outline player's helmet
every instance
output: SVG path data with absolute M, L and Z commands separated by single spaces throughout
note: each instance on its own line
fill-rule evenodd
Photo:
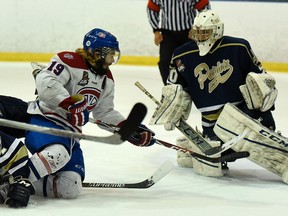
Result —
M 195 42 L 196 40 L 199 50 L 200 50 L 199 55 L 202 56 L 206 55 L 210 50 L 214 44 L 217 40 L 223 37 L 224 29 L 224 24 L 220 19 L 220 18 L 217 14 L 217 13 L 212 10 L 205 10 L 201 12 L 195 17 L 194 23 L 190 32 L 190 36 Z
M 114 56 L 114 60 L 113 64 L 117 63 L 120 57 L 120 53 L 119 44 L 116 37 L 109 32 L 102 29 L 96 28 L 87 33 L 84 37 L 83 44 L 83 49 L 93 54 L 97 52 L 100 54 L 101 58 L 105 59 L 108 54 L 110 54 Z

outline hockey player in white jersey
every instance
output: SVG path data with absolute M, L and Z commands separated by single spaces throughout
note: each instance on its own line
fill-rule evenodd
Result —
M 126 120 L 118 111 L 114 110 L 114 80 L 111 72 L 109 66 L 116 63 L 119 60 L 120 54 L 119 44 L 115 36 L 104 30 L 97 28 L 87 33 L 84 37 L 83 44 L 83 48 L 79 48 L 74 52 L 63 51 L 57 54 L 52 58 L 47 67 L 40 70 L 36 71 L 36 90 L 38 94 L 38 98 L 29 104 L 28 111 L 32 116 L 30 122 L 31 124 L 80 132 L 82 127 L 88 122 L 90 112 L 95 119 L 119 126 Z M 37 133 L 29 131 L 26 135 L 26 144 L 32 156 L 28 162 L 31 170 L 29 179 L 33 182 L 36 188 L 36 194 L 40 194 L 48 197 L 65 198 L 74 198 L 79 194 L 82 188 L 82 182 L 85 176 L 85 169 L 82 151 L 80 147 L 79 140 Z M 148 129 L 143 124 L 128 140 L 132 143 L 139 146 L 147 146 L 151 145 L 156 141 L 153 139 L 154 133 Z

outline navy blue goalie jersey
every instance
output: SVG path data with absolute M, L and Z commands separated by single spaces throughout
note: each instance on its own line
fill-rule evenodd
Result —
M 168 80 L 168 84 L 181 84 L 185 90 L 190 94 L 193 103 L 202 114 L 202 127 L 213 127 L 222 109 L 227 102 L 232 103 L 236 105 L 242 103 L 244 99 L 240 91 L 239 86 L 245 84 L 245 80 L 248 73 L 251 72 L 260 73 L 265 72 L 257 58 L 254 54 L 250 46 L 249 42 L 243 39 L 226 36 L 216 42 L 210 51 L 204 56 L 199 56 L 199 50 L 196 43 L 192 41 L 176 49 L 172 57 L 170 73 Z

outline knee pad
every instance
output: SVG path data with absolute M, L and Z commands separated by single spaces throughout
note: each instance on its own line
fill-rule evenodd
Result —
M 49 146 L 44 149 L 41 151 L 36 153 L 31 156 L 29 161 L 30 175 L 29 179 L 33 182 L 47 175 L 54 173 L 60 169 L 65 166 L 70 159 L 70 156 L 68 152 L 64 146 L 60 144 L 55 144 L 50 146 Z
M 42 195 L 46 197 L 53 198 L 71 199 L 74 198 L 78 195 L 79 195 L 82 190 L 82 182 L 81 177 L 78 173 L 71 171 L 64 171 L 58 173 L 54 175 L 50 175 L 34 183 L 34 185 L 36 189 L 37 195 Z
M 54 184 L 54 188 L 58 189 L 55 191 L 59 199 L 60 198 L 69 199 L 74 198 L 78 195 L 79 195 L 82 190 L 82 181 L 81 177 L 78 173 L 71 171 L 66 171 L 59 173 L 56 178 L 57 178 Z

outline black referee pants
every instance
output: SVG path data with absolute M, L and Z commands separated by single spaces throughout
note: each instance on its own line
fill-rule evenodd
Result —
M 174 31 L 162 30 L 163 40 L 160 44 L 159 56 L 159 60 L 158 65 L 163 83 L 166 85 L 166 82 L 169 75 L 169 67 L 171 59 L 172 56 L 175 49 L 180 46 L 190 41 L 192 41 L 188 38 L 189 30 L 181 31 Z

